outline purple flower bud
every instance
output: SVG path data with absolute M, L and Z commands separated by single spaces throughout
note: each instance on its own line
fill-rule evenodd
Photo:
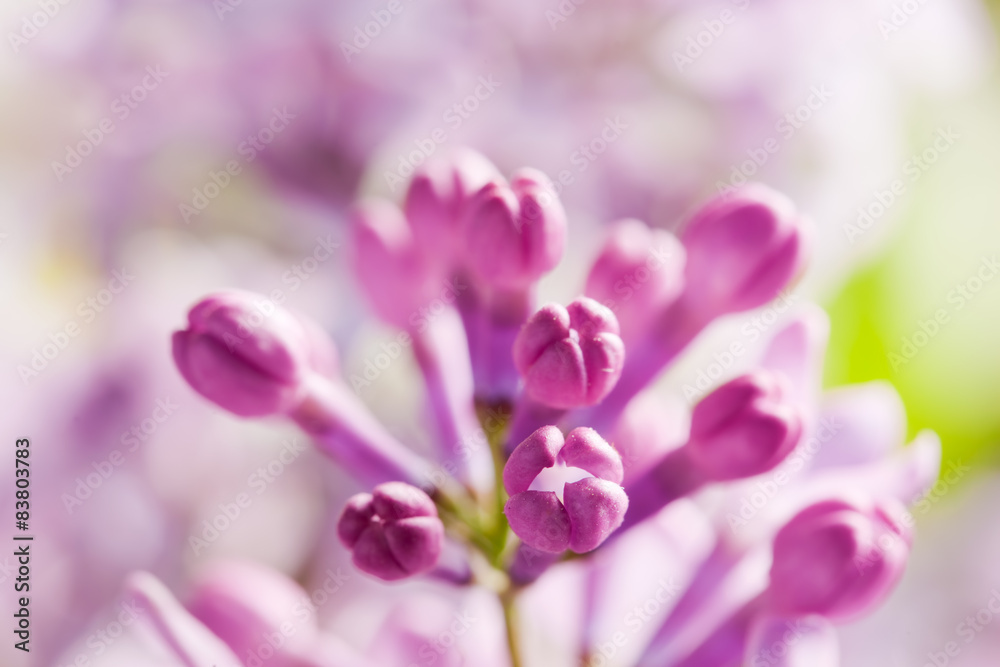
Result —
M 338 535 L 342 543 L 353 552 L 353 562 L 360 570 L 386 581 L 394 581 L 426 572 L 436 564 L 442 551 L 444 538 L 444 528 L 434 503 L 429 496 L 420 489 L 401 482 L 389 482 L 375 487 L 372 494 L 358 494 L 349 499 L 338 521 Z
M 384 320 L 405 330 L 411 326 L 410 318 L 420 307 L 434 298 L 435 290 L 439 291 L 443 276 L 430 268 L 426 259 L 415 243 L 410 226 L 400 210 L 392 203 L 380 200 L 370 200 L 356 207 L 351 218 L 354 241 L 354 273 L 374 310 Z
M 645 333 L 654 318 L 676 299 L 682 291 L 685 251 L 675 236 L 664 230 L 652 229 L 639 220 L 625 219 L 615 223 L 601 252 L 593 264 L 586 282 L 585 294 L 610 308 L 615 314 L 620 324 L 623 340 L 635 340 Z
M 565 214 L 550 182 L 542 173 L 532 169 L 523 169 L 516 173 L 509 185 L 498 179 L 492 181 L 482 188 L 469 204 L 463 217 L 462 228 L 468 266 L 485 283 L 494 287 L 514 290 L 526 288 L 556 266 L 563 253 L 566 236 L 566 223 Z
M 469 200 L 490 181 L 502 178 L 497 169 L 487 158 L 474 150 L 459 147 L 443 157 L 430 160 L 420 167 L 414 175 L 409 186 L 403 208 L 412 229 L 415 241 L 425 254 L 450 262 L 458 256 L 461 240 L 460 227 L 462 215 Z
M 836 621 L 849 620 L 872 608 L 885 598 L 901 577 L 907 561 L 912 538 L 911 530 L 893 520 L 892 516 L 902 516 L 906 510 L 894 500 L 871 506 L 840 500 L 829 500 L 815 504 L 796 515 L 778 533 L 774 540 L 769 603 L 775 613 L 786 615 L 818 614 Z
M 698 211 L 687 226 L 682 238 L 687 254 L 685 273 L 685 301 L 688 307 L 699 313 L 707 320 L 723 314 L 743 311 L 758 307 L 772 300 L 801 271 L 806 255 L 803 224 L 790 200 L 765 186 L 752 184 L 712 200 Z
M 779 377 L 763 370 L 735 378 L 714 391 L 694 407 L 687 452 L 694 465 L 710 480 L 725 481 L 750 477 L 773 469 L 794 449 L 801 435 L 803 419 L 798 408 L 784 397 Z
M 296 406 L 303 399 L 304 381 L 312 371 L 329 371 L 333 353 L 328 342 L 321 350 L 315 334 L 297 318 L 265 297 L 242 291 L 226 291 L 209 296 L 194 306 L 188 314 L 188 329 L 174 333 L 172 342 L 174 360 L 183 377 L 197 392 L 227 410 L 241 416 L 262 416 L 286 412 Z
M 534 432 L 514 450 L 504 469 L 504 486 L 510 496 L 504 510 L 513 531 L 529 546 L 547 553 L 559 553 L 568 549 L 581 554 L 595 549 L 621 524 L 628 506 L 628 498 L 620 485 L 623 478 L 623 467 L 619 454 L 591 428 L 576 428 L 565 438 L 556 426 L 545 426 Z
M 618 324 L 614 314 L 608 309 L 592 299 L 580 297 L 565 308 L 557 304 L 546 305 L 533 315 L 521 330 L 515 342 L 513 351 L 515 364 L 524 380 L 526 393 L 535 401 L 551 407 L 566 409 L 594 405 L 604 398 L 618 380 L 624 361 L 624 346 L 618 334 Z

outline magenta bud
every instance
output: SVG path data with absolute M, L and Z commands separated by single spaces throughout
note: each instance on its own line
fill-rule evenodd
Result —
M 812 505 L 791 519 L 778 533 L 774 540 L 769 599 L 774 612 L 783 615 L 817 614 L 836 621 L 850 620 L 878 605 L 892 590 L 904 571 L 912 540 L 911 530 L 893 520 L 892 516 L 902 516 L 906 510 L 894 500 L 869 506 L 842 500 L 828 500 Z
M 766 371 L 757 371 L 730 381 L 715 390 L 694 407 L 687 452 L 694 465 L 711 481 L 725 481 L 751 477 L 773 469 L 794 449 L 801 435 L 803 419 L 800 409 L 785 397 L 779 377 Z
M 458 253 L 461 238 L 460 225 L 465 208 L 471 198 L 490 181 L 502 178 L 497 169 L 486 157 L 471 149 L 458 148 L 442 157 L 433 158 L 422 165 L 413 176 L 406 195 L 403 209 L 412 229 L 414 238 L 417 244 L 427 256 L 443 257 L 446 261 L 454 259 Z
M 566 221 L 565 214 L 552 185 L 542 173 L 532 169 L 523 169 L 516 173 L 509 185 L 497 178 L 482 188 L 470 202 L 463 217 L 462 228 L 468 266 L 485 283 L 498 288 L 513 289 L 524 289 L 556 266 L 563 254 L 566 236 Z
M 619 454 L 593 430 L 585 427 L 574 429 L 565 438 L 556 426 L 546 426 L 537 430 L 515 448 L 503 471 L 504 486 L 510 496 L 504 510 L 512 530 L 529 546 L 547 553 L 560 553 L 568 549 L 580 554 L 593 550 L 621 525 L 629 501 L 622 487 L 623 467 Z
M 610 235 L 591 269 L 586 282 L 585 294 L 611 309 L 619 321 L 623 340 L 634 340 L 645 333 L 653 319 L 676 299 L 682 291 L 684 280 L 685 250 L 676 237 L 665 230 L 651 228 L 639 220 L 625 219 L 617 222 L 612 226 Z
M 435 566 L 442 552 L 444 537 L 444 528 L 434 503 L 429 496 L 420 489 L 401 482 L 388 482 L 375 487 L 372 494 L 358 494 L 349 499 L 338 521 L 338 535 L 342 543 L 353 552 L 352 559 L 356 567 L 365 572 L 386 581 L 394 581 L 423 573 Z
M 515 364 L 525 383 L 525 391 L 535 401 L 554 408 L 567 409 L 593 405 L 601 401 L 612 389 L 620 376 L 624 360 L 624 345 L 619 335 L 618 323 L 613 312 L 592 299 L 580 297 L 565 308 L 557 304 L 546 305 L 533 315 L 521 330 L 515 342 L 513 351 Z
M 335 358 L 331 342 L 318 336 L 315 325 L 308 325 L 264 296 L 235 290 L 218 293 L 205 298 L 188 311 L 188 328 L 174 333 L 172 343 L 174 360 L 180 372 L 193 389 L 221 407 L 240 416 L 262 416 L 286 412 L 296 406 L 303 398 L 303 381 L 312 371 L 329 372 Z
M 800 273 L 806 258 L 804 226 L 793 205 L 786 197 L 760 184 L 751 184 L 712 200 L 698 211 L 687 226 L 682 238 L 686 250 L 685 285 L 685 299 L 689 306 L 709 319 L 720 315 L 752 309 L 768 303 Z
M 354 258 L 354 273 L 374 310 L 386 322 L 405 329 L 411 326 L 410 317 L 435 296 L 435 290 L 440 291 L 443 275 L 431 270 L 426 258 L 417 247 L 408 221 L 394 204 L 381 200 L 369 200 L 356 207 L 352 215 Z

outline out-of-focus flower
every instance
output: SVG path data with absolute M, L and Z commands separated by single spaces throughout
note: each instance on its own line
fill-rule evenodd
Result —
M 634 351 L 626 355 L 613 311 L 584 296 L 565 309 L 551 304 L 532 314 L 538 279 L 555 266 L 565 243 L 565 222 L 546 177 L 526 169 L 508 185 L 494 179 L 472 195 L 457 184 L 447 207 L 430 195 L 426 208 L 450 215 L 459 209 L 464 234 L 455 260 L 426 261 L 409 216 L 388 205 L 356 217 L 359 262 L 354 269 L 383 317 L 403 329 L 412 342 L 438 432 L 461 442 L 444 444 L 436 454 L 442 468 L 409 451 L 346 392 L 330 363 L 322 374 L 313 362 L 312 346 L 333 347 L 322 338 L 251 331 L 252 353 L 233 361 L 269 373 L 282 398 L 246 414 L 289 417 L 354 476 L 377 486 L 348 500 L 336 529 L 357 568 L 387 582 L 420 576 L 448 587 L 487 582 L 498 595 L 514 664 L 522 652 L 514 622 L 517 594 L 557 569 L 568 551 L 584 557 L 587 593 L 594 596 L 606 574 L 585 557 L 605 544 L 653 532 L 659 512 L 710 488 L 722 494 L 775 469 L 796 452 L 817 423 L 815 377 L 822 327 L 805 320 L 780 333 L 759 367 L 717 387 L 693 409 L 688 437 L 647 458 L 624 489 L 625 467 L 620 453 L 588 424 L 614 431 L 630 404 L 713 320 L 767 304 L 797 276 L 805 259 L 803 224 L 786 199 L 754 184 L 712 201 L 695 215 L 683 237 L 685 275 L 682 286 L 661 294 L 643 330 L 633 330 Z M 764 617 L 799 618 L 812 614 L 834 622 L 871 609 L 893 587 L 906 561 L 907 549 L 886 557 L 864 540 L 886 536 L 887 513 L 844 504 L 835 474 L 778 502 L 736 549 L 718 534 L 709 556 L 684 564 L 692 582 L 637 659 L 638 663 L 689 667 L 733 661 L 744 655 Z M 924 482 L 934 467 L 931 459 L 880 459 L 884 451 L 859 454 L 865 468 L 859 502 L 882 508 Z M 194 387 L 227 409 L 242 390 L 240 381 L 216 393 L 202 391 L 198 372 L 221 365 L 179 353 L 177 360 Z M 469 279 L 469 293 L 433 309 L 428 278 Z M 718 581 L 769 557 L 774 542 L 770 584 L 753 576 L 727 587 Z M 490 454 L 493 475 L 470 474 L 475 450 Z M 458 182 L 464 152 L 438 164 Z M 854 555 L 863 556 L 871 570 L 845 568 Z M 377 263 L 400 258 L 393 271 L 378 273 Z M 222 318 L 221 336 L 232 335 L 234 317 Z M 405 312 L 415 308 L 427 321 L 417 326 Z M 584 624 L 589 628 L 597 605 L 586 604 Z M 611 277 L 629 262 L 608 262 Z M 642 460 L 642 435 L 630 454 Z M 194 308 L 191 323 L 201 322 L 202 303 Z M 468 426 L 471 415 L 480 415 L 482 429 Z M 480 437 L 480 446 L 461 437 L 463 433 Z M 827 642 L 819 642 L 824 659 L 831 653 Z M 212 354 L 230 354 L 217 343 Z M 206 325 L 191 335 L 215 331 Z
M 599 255 L 592 265 L 584 291 L 587 296 L 598 301 L 613 311 L 618 319 L 623 340 L 630 343 L 646 330 L 655 314 L 666 308 L 681 292 L 684 282 L 685 249 L 673 235 L 663 230 L 653 229 L 637 219 L 625 219 L 614 224 Z
M 814 505 L 799 513 L 780 530 L 775 538 L 768 604 L 777 614 L 787 616 L 817 614 L 833 620 L 851 619 L 879 604 L 902 576 L 912 539 L 911 530 L 897 522 L 903 514 L 903 507 L 887 510 L 880 507 L 864 508 L 843 501 L 831 500 Z
M 475 275 L 486 284 L 495 289 L 523 289 L 554 268 L 561 258 L 565 247 L 566 229 L 565 214 L 551 184 L 546 176 L 534 170 L 524 169 L 514 174 L 509 184 L 496 180 L 486 185 L 467 206 L 461 226 L 464 237 L 464 260 Z

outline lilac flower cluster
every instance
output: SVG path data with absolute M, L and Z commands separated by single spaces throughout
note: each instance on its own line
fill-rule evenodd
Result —
M 707 203 L 690 217 L 679 239 L 630 219 L 614 225 L 586 280 L 585 294 L 569 304 L 536 305 L 538 282 L 560 262 L 566 245 L 567 220 L 551 182 L 541 173 L 526 168 L 505 179 L 485 157 L 463 148 L 425 163 L 413 177 L 401 206 L 379 199 L 358 203 L 352 220 L 355 276 L 381 319 L 408 332 L 424 382 L 437 445 L 436 461 L 416 453 L 381 425 L 338 376 L 335 345 L 309 318 L 276 308 L 255 328 L 245 323 L 258 297 L 235 291 L 210 295 L 191 309 L 187 329 L 174 334 L 173 356 L 186 381 L 201 395 L 239 417 L 280 417 L 296 423 L 320 448 L 370 491 L 350 498 L 339 519 L 338 536 L 360 571 L 389 582 L 423 575 L 442 586 L 480 585 L 494 590 L 503 608 L 511 665 L 526 661 L 518 614 L 520 596 L 564 562 L 580 563 L 587 573 L 584 626 L 590 627 L 609 592 L 600 574 L 622 545 L 663 519 L 667 509 L 691 504 L 707 522 L 725 512 L 757 477 L 774 471 L 804 446 L 820 420 L 814 371 L 822 350 L 822 316 L 808 309 L 776 337 L 758 366 L 720 385 L 693 408 L 685 440 L 660 448 L 656 432 L 671 415 L 646 390 L 705 328 L 720 317 L 765 306 L 799 277 L 806 261 L 808 225 L 786 198 L 760 185 L 748 185 Z M 913 534 L 900 502 L 911 499 L 938 472 L 933 435 L 921 442 L 899 453 L 837 438 L 819 457 L 736 538 L 719 522 L 713 551 L 690 564 L 691 581 L 633 664 L 695 666 L 755 664 L 754 655 L 768 648 L 782 623 L 800 622 L 810 640 L 768 655 L 772 665 L 835 664 L 838 645 L 828 626 L 869 612 L 890 593 L 905 568 Z M 200 621 L 239 654 L 244 633 L 230 603 L 201 603 Z M 622 305 L 608 297 L 646 264 L 652 243 L 670 248 L 665 260 Z M 722 585 L 741 565 L 760 553 L 771 566 L 765 581 Z M 450 280 L 468 285 L 438 317 L 416 317 Z M 589 665 L 605 664 L 598 639 L 584 630 L 578 657 Z M 489 452 L 471 452 L 461 446 L 475 437 L 490 442 Z M 286 664 L 328 664 L 305 650 Z M 239 587 L 211 595 L 240 597 Z

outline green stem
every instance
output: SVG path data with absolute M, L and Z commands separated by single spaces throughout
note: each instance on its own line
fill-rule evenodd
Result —
M 506 638 L 511 660 L 511 667 L 522 667 L 522 657 L 520 653 L 520 636 L 517 612 L 515 607 L 517 590 L 513 588 L 509 588 L 498 596 L 499 597 L 503 611 L 506 629 Z

